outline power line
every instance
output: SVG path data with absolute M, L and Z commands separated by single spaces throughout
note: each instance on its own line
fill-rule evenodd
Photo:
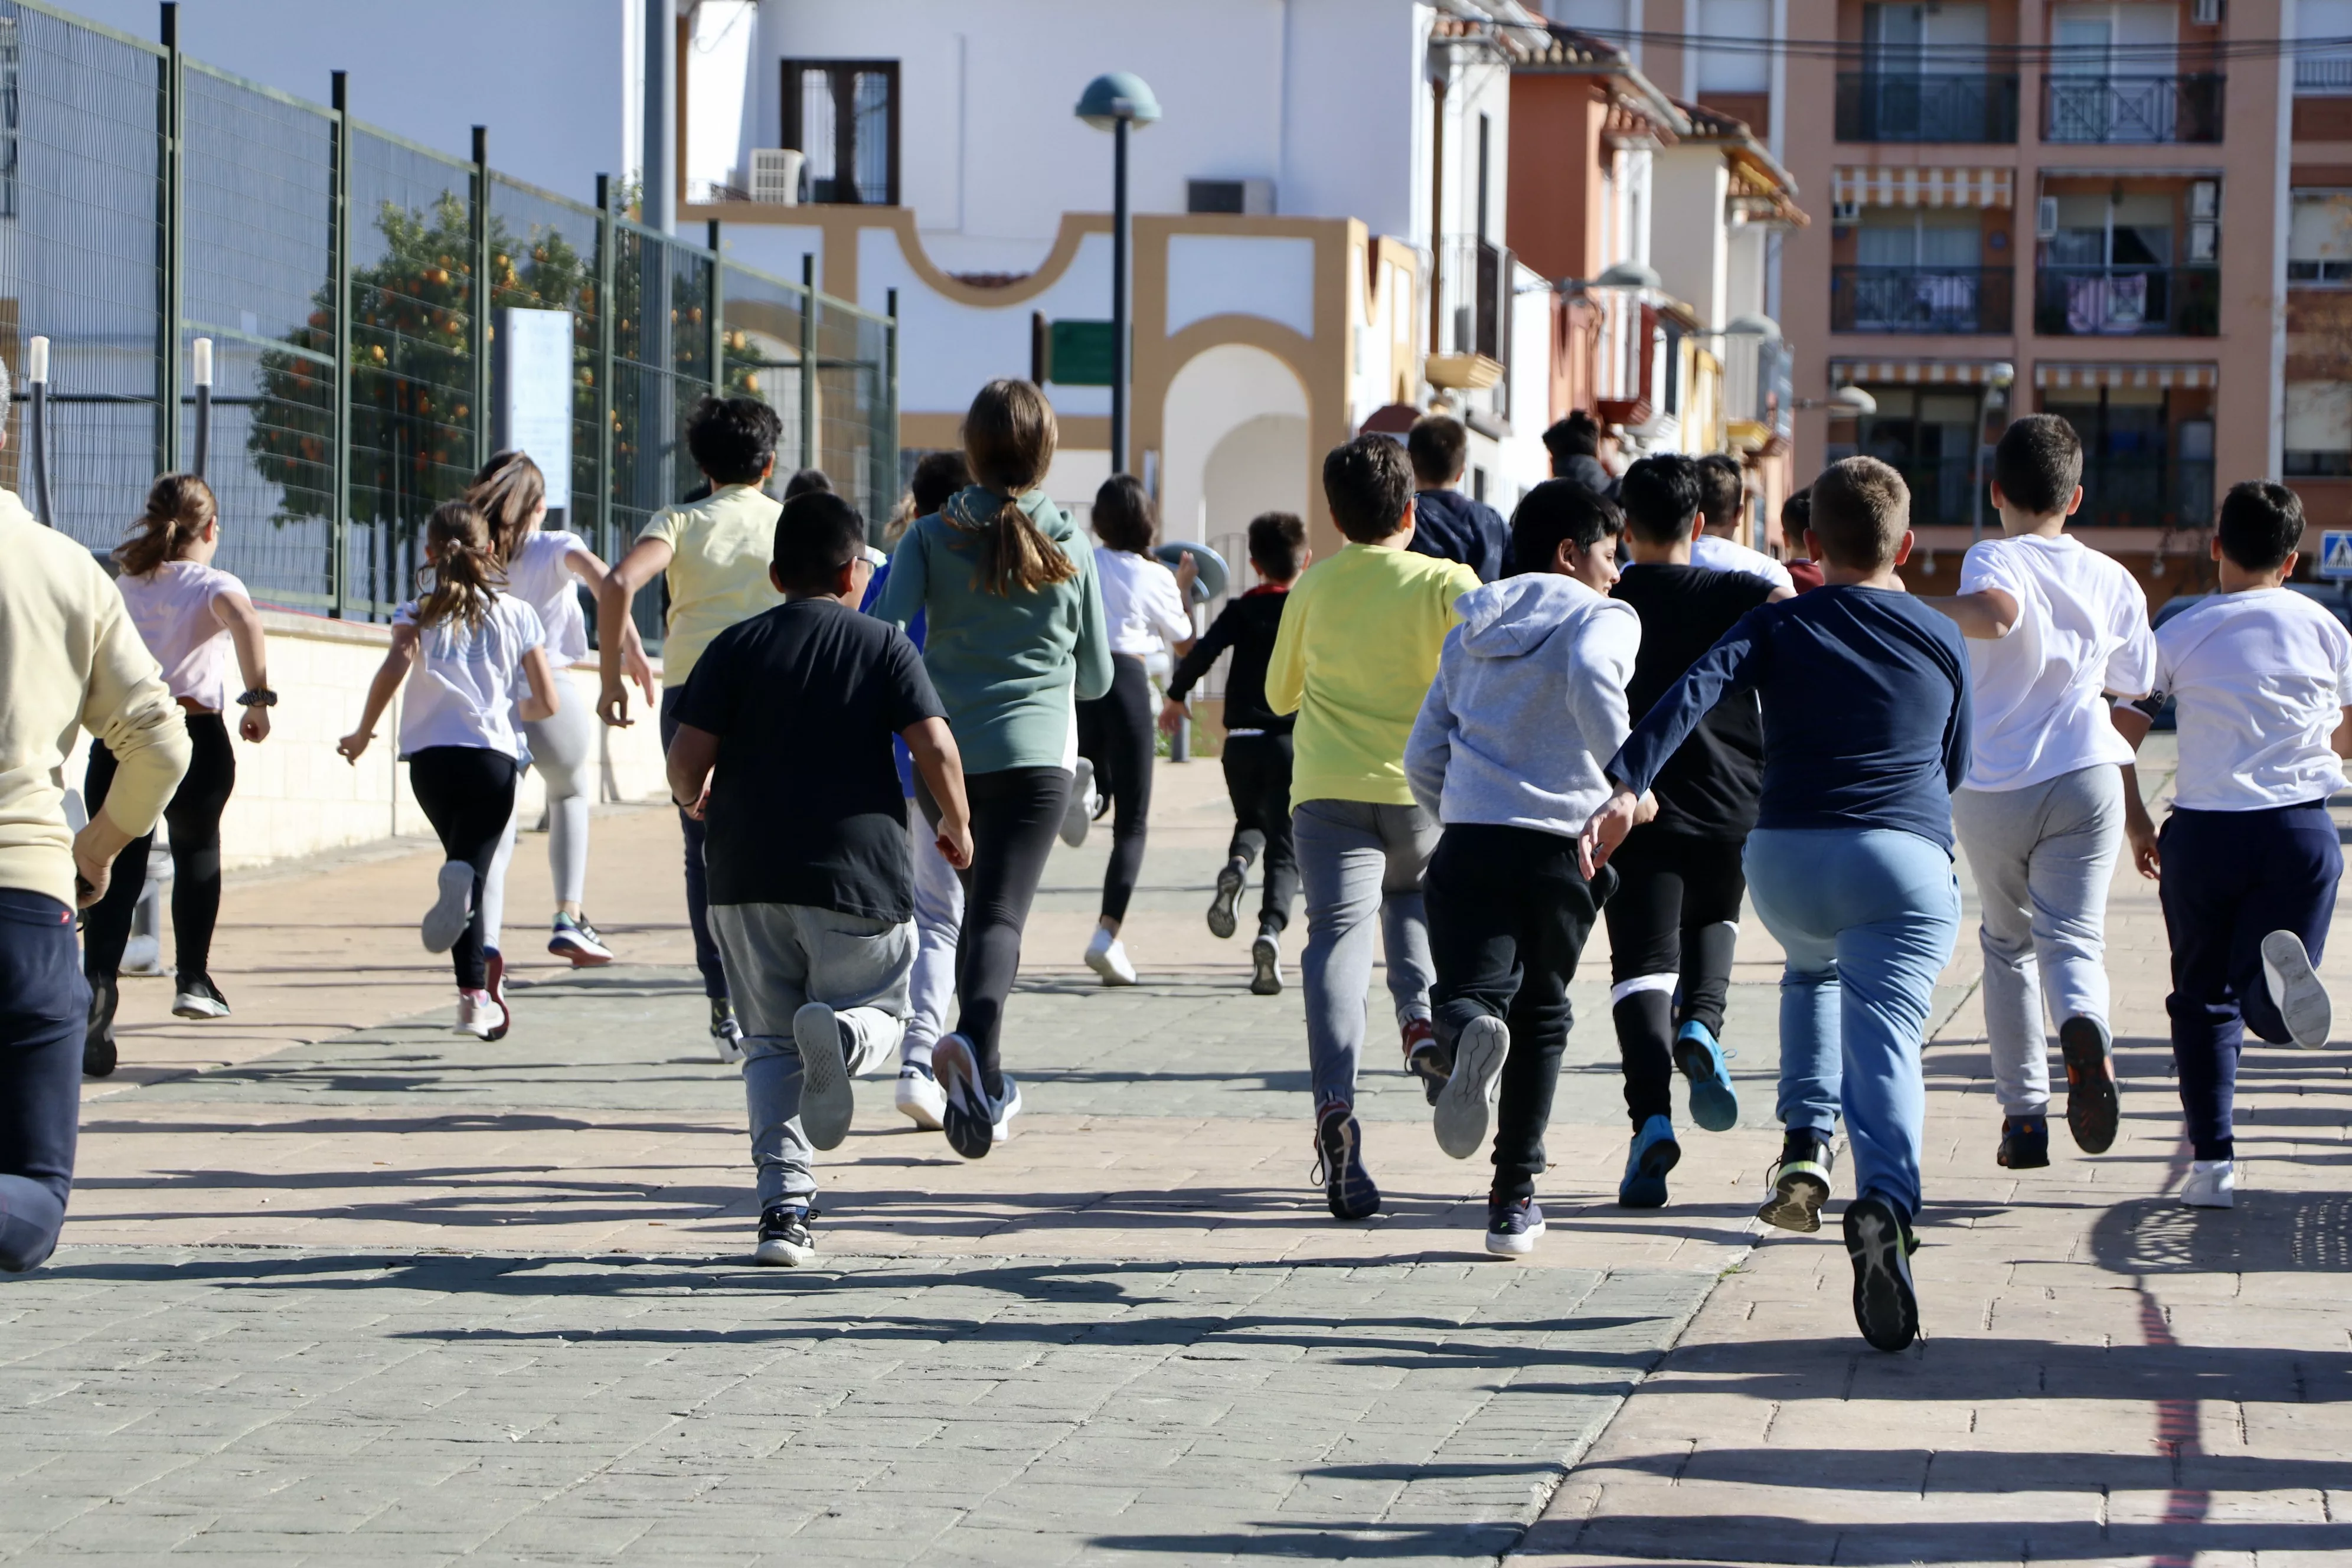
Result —
M 2233 37 L 2209 44 L 1905 44 L 1895 51 L 1906 58 L 1977 65 L 1987 63 L 2087 65 L 2112 62 L 2165 64 L 2243 59 L 2257 60 L 2311 55 L 2352 56 L 2352 35 L 2307 38 Z M 1854 60 L 1891 52 L 1864 41 L 1820 38 L 1739 38 L 1690 33 L 1572 26 L 1570 31 L 1620 47 L 1651 45 L 1712 54 Z

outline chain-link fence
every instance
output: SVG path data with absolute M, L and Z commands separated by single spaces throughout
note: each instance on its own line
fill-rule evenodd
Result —
M 51 340 L 46 461 L 54 525 L 97 549 L 121 540 L 155 473 L 190 465 L 198 447 L 191 364 L 194 339 L 212 340 L 215 371 L 205 467 L 225 518 L 219 564 L 244 578 L 260 601 L 346 618 L 383 620 L 414 590 L 424 523 L 491 452 L 496 399 L 495 310 L 568 310 L 573 326 L 571 504 L 560 521 L 611 560 L 655 511 L 692 496 L 701 482 L 683 447 L 683 420 L 698 398 L 714 392 L 751 394 L 775 405 L 783 423 L 779 475 L 814 464 L 876 521 L 898 492 L 895 324 L 794 282 L 722 261 L 715 243 L 697 246 L 632 222 L 610 182 L 585 205 L 498 175 L 481 156 L 458 160 L 357 122 L 341 106 L 313 104 L 185 58 L 177 50 L 67 17 L 30 0 L 0 0 L 0 349 L 25 403 L 23 344 L 34 334 Z M 11 418 L 0 483 L 19 489 L 26 420 Z M 649 642 L 660 635 L 656 595 L 638 597 Z

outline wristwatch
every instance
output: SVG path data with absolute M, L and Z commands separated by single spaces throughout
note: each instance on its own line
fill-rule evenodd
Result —
M 237 707 L 275 707 L 278 701 L 278 696 L 274 690 L 267 688 L 255 688 L 243 692 L 235 700 Z

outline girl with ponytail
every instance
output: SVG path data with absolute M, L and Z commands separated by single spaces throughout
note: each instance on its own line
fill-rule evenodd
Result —
M 360 726 L 338 743 L 337 752 L 354 765 L 372 740 L 376 723 L 415 665 L 421 670 L 400 716 L 400 757 L 410 763 L 412 789 L 445 847 L 436 901 L 420 923 L 425 950 L 451 952 L 459 994 L 457 1027 L 485 1040 L 503 1037 L 511 1019 L 489 970 L 482 921 L 485 884 L 510 819 L 523 749 L 513 722 L 542 723 L 557 714 L 559 703 L 539 615 L 528 603 L 509 594 L 485 515 L 467 501 L 451 501 L 435 510 L 427 528 L 419 596 L 395 614 L 391 649 L 370 687 Z
M 248 595 L 240 579 L 210 565 L 222 541 L 215 500 L 203 478 L 178 472 L 157 479 L 131 536 L 115 552 L 121 593 L 131 619 L 184 711 L 192 747 L 191 765 L 164 812 L 174 870 L 172 917 L 176 963 L 174 1015 L 192 1019 L 226 1016 L 230 1007 L 207 971 L 221 896 L 221 820 L 235 786 L 236 762 L 224 715 L 233 705 L 242 709 L 238 732 L 250 744 L 267 738 L 274 696 L 268 684 L 266 637 Z M 118 1056 L 112 1028 L 120 966 L 144 880 L 152 834 L 128 847 L 103 899 L 88 912 L 83 963 L 92 996 L 84 1055 L 84 1073 L 102 1078 L 115 1069 Z M 83 795 L 92 815 L 103 805 L 116 773 L 116 759 L 102 742 L 92 741 Z M 227 668 L 233 652 L 243 685 L 232 704 Z
M 957 958 L 958 1026 L 935 1044 L 931 1062 L 946 1102 L 942 1119 L 949 1142 L 966 1159 L 984 1157 L 1021 1108 L 1018 1088 L 999 1065 L 1003 1007 L 1018 967 L 1023 930 L 1053 840 L 1064 823 L 1076 758 L 1074 700 L 1099 698 L 1112 686 L 1111 653 L 1094 557 L 1069 517 L 1041 489 L 1055 448 L 1055 414 L 1038 388 L 1025 381 L 1000 380 L 982 388 L 963 426 L 965 453 L 974 482 L 910 525 L 897 551 L 875 613 L 905 626 L 921 613 L 928 622 L 924 660 L 962 752 L 974 848 L 962 879 L 967 905 Z M 921 810 L 936 826 L 937 805 L 919 793 Z

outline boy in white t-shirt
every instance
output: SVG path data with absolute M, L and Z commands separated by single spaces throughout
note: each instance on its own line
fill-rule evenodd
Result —
M 2132 754 L 2107 718 L 2105 696 L 2136 700 L 2151 689 L 2156 652 L 2143 591 L 2123 565 L 2063 532 L 2065 521 L 2082 503 L 2083 447 L 2072 426 L 2055 415 L 2029 415 L 2011 423 L 1996 449 L 1991 495 L 2004 535 L 1972 545 L 1962 563 L 1959 598 L 1934 601 L 1958 620 L 1969 643 L 1974 705 L 1970 771 L 1952 798 L 1953 822 L 1979 892 L 1984 1007 L 1991 1066 L 2004 1119 L 1997 1163 L 2013 1170 L 2047 1166 L 2050 1088 L 2043 1013 L 2056 1025 L 2069 1086 L 2066 1123 L 2078 1147 L 2095 1155 L 2112 1147 L 2120 1117 L 2103 956 L 2106 899 L 2123 834 L 2126 795 L 2119 768 Z
M 2341 759 L 2352 753 L 2352 634 L 2315 602 L 2284 586 L 2294 573 L 2305 521 L 2298 498 L 2283 486 L 2250 480 L 2233 487 L 2221 504 L 2213 546 L 2220 592 L 2169 620 L 2159 632 L 2155 691 L 2177 700 L 2179 758 L 2173 808 L 2159 834 L 2140 800 L 2133 768 L 2126 767 L 2127 831 L 2137 869 L 2159 882 L 2170 947 L 2173 989 L 2167 1000 L 2175 1064 L 2194 1163 L 2180 1196 L 2189 1206 L 2231 1207 L 2234 1190 L 2232 1114 L 2238 1058 L 2248 1028 L 2264 1042 L 2322 1047 L 2333 1024 L 2330 997 L 2315 973 L 2332 918 L 2343 858 L 2326 801 L 2347 784 Z M 2149 705 L 2116 708 L 2113 722 L 2135 749 L 2149 729 Z

